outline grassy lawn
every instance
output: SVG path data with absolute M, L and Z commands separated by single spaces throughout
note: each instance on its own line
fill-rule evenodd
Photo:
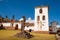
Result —
M 33 37 L 29 39 L 23 38 L 17 38 L 12 36 L 19 32 L 21 31 L 15 30 L 0 30 L 0 40 L 55 40 L 55 36 L 54 35 L 46 34 L 40 34 L 30 33 L 36 37 Z

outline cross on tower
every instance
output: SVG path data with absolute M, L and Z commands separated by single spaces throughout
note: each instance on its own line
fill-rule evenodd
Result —
M 21 27 L 21 31 L 24 31 L 25 25 L 25 20 L 26 22 L 25 16 L 22 17 L 23 19 L 21 23 L 22 24 Z

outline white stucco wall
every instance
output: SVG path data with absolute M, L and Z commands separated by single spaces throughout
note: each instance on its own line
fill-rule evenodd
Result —
M 39 7 L 35 8 L 35 18 L 34 29 L 36 31 L 49 31 L 48 22 L 48 7 Z M 39 20 L 40 24 L 38 26 L 37 22 L 37 16 L 40 16 L 40 22 Z M 42 16 L 45 15 L 45 20 L 42 20 Z M 42 13 L 39 13 L 40 8 L 42 8 Z M 42 28 L 39 27 L 43 26 L 42 27 Z
M 11 27 L 12 25 L 11 23 L 3 23 L 2 22 L 3 26 L 7 27 Z M 14 23 L 13 22 L 13 27 L 16 27 L 16 24 L 18 24 L 18 29 L 21 29 L 21 23 Z M 24 30 L 29 30 L 30 29 L 34 30 L 34 26 L 29 26 L 28 28 L 26 25 Z M 1 23 L 0 22 L 0 24 L 1 24 Z
M 10 27 L 11 25 L 11 23 L 3 23 L 2 22 L 3 26 Z
M 3 26 L 10 27 L 12 26 L 12 24 L 10 23 L 3 23 L 2 22 Z M 21 27 L 21 23 L 14 23 L 13 22 L 13 27 L 16 27 L 16 24 L 18 24 L 18 28 L 20 29 Z M 0 22 L 0 24 L 1 24 L 1 23 Z
M 18 28 L 20 29 L 21 27 L 21 23 L 14 23 L 13 26 L 14 27 L 16 27 L 16 24 L 18 24 Z
M 26 25 L 24 30 L 30 30 L 28 29 L 34 30 L 34 26 L 29 26 L 28 28 Z

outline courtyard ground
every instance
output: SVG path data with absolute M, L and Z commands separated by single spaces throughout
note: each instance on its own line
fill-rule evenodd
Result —
M 17 33 L 21 31 L 17 30 L 0 30 L 0 40 L 56 40 L 55 37 L 55 35 L 47 34 L 37 34 L 32 32 L 31 34 L 35 36 L 29 39 L 23 38 L 17 38 L 12 36 L 16 34 Z

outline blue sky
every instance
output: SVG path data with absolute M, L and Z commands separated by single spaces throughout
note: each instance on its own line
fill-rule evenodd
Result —
M 10 18 L 11 20 L 12 15 L 15 15 L 15 19 L 19 19 L 23 16 L 27 17 L 25 18 L 32 17 L 30 18 L 34 19 L 34 7 L 37 6 L 45 5 L 49 6 L 49 14 L 48 12 L 49 16 L 49 23 L 52 21 L 57 21 L 59 26 L 60 24 L 60 0 L 0 0 L 0 13 L 4 18 L 7 14 L 8 18 Z

